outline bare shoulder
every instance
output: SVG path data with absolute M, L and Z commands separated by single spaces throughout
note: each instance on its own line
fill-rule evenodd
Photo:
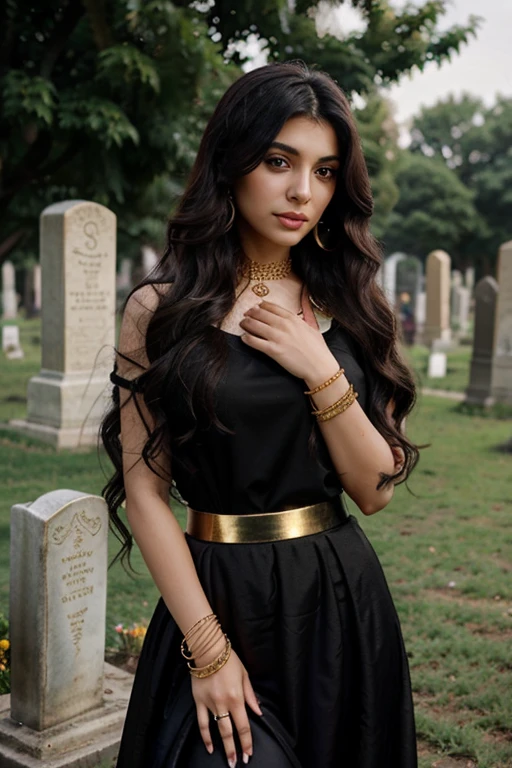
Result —
M 127 372 L 134 367 L 133 363 L 138 368 L 146 368 L 148 364 L 146 353 L 146 335 L 148 326 L 169 284 L 148 284 L 142 286 L 132 293 L 127 302 L 124 310 L 119 337 L 118 350 L 118 366 Z M 127 356 L 132 364 L 127 365 L 127 361 L 121 358 Z

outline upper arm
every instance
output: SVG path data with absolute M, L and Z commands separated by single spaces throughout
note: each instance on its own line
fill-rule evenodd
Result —
M 121 432 L 120 439 L 122 449 L 123 473 L 127 504 L 132 500 L 145 499 L 153 493 L 168 501 L 170 482 L 170 458 L 162 452 L 152 462 L 162 478 L 149 468 L 142 457 L 142 452 L 149 436 L 155 427 L 154 419 L 146 405 L 142 393 L 131 391 L 121 387 L 119 391 Z M 127 303 L 122 320 L 116 357 L 116 367 L 119 375 L 127 379 L 138 378 L 149 366 L 145 344 L 147 328 L 159 301 L 159 295 L 153 286 L 147 285 L 134 292 Z

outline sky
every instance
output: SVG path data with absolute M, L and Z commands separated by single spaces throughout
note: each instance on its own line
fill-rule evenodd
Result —
M 396 120 L 405 127 L 408 121 L 424 105 L 431 105 L 450 94 L 460 94 L 464 91 L 482 97 L 487 105 L 492 103 L 497 92 L 512 97 L 512 0 L 452 0 L 447 5 L 447 12 L 441 19 L 440 30 L 456 24 L 464 24 L 470 15 L 475 15 L 483 18 L 476 37 L 471 37 L 468 43 L 461 48 L 461 53 L 439 66 L 434 63 L 428 63 L 423 72 L 416 71 L 410 76 L 404 76 L 399 83 L 386 91 L 396 105 Z M 331 20 L 348 29 L 351 24 L 355 29 L 360 22 L 353 11 L 343 6 L 336 14 L 338 18 Z M 405 5 L 401 0 L 395 0 L 394 6 Z
M 487 105 L 492 104 L 497 93 L 512 97 L 512 0 L 447 0 L 447 12 L 442 18 L 439 26 L 441 30 L 456 24 L 465 24 L 471 14 L 483 18 L 476 37 L 470 37 L 468 44 L 462 46 L 460 54 L 453 56 L 451 61 L 445 61 L 440 67 L 435 63 L 428 63 L 423 72 L 416 70 L 409 76 L 403 76 L 398 84 L 385 91 L 391 97 L 396 107 L 395 118 L 402 128 L 400 144 L 407 145 L 409 137 L 407 127 L 411 117 L 418 113 L 423 105 L 429 106 L 452 93 L 458 95 L 465 91 L 481 97 Z M 317 18 L 317 26 L 320 32 L 324 28 L 341 36 L 362 28 L 362 17 L 345 1 L 338 10 L 329 10 L 326 3 Z M 258 46 L 255 42 L 249 47 L 254 58 L 247 68 L 251 68 L 265 63 L 265 59 L 258 55 Z M 406 0 L 393 0 L 393 6 L 398 7 L 405 5 Z M 420 4 L 422 0 L 413 0 L 414 4 Z

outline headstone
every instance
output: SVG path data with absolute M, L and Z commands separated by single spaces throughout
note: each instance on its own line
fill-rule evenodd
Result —
M 465 271 L 464 280 L 465 287 L 470 291 L 470 295 L 474 294 L 473 293 L 475 281 L 475 267 L 467 267 Z
M 428 378 L 444 378 L 446 375 L 446 370 L 447 358 L 445 352 L 439 352 L 435 351 L 430 353 L 428 367 Z
M 141 250 L 142 254 L 142 267 L 144 272 L 144 276 L 147 276 L 154 268 L 157 264 L 159 259 L 158 255 L 154 249 L 149 246 L 143 246 Z
M 426 292 L 422 290 L 418 293 L 416 299 L 415 314 L 416 328 L 415 341 L 422 344 L 424 341 L 424 333 L 426 318 Z
M 8 359 L 20 359 L 24 358 L 24 354 L 20 344 L 20 340 L 19 327 L 15 325 L 6 325 L 2 327 L 2 350 L 7 358 Z
M 34 310 L 35 314 L 40 314 L 41 310 L 42 279 L 41 278 L 41 264 L 36 264 L 33 269 L 34 302 Z
M 457 322 L 461 336 L 466 336 L 469 328 L 469 316 L 471 297 L 470 289 L 464 286 L 458 287 L 458 313 Z
M 470 378 L 469 385 L 466 391 L 466 402 L 470 404 L 490 405 L 492 401 L 491 396 L 491 386 L 492 364 L 494 349 L 494 338 L 498 284 L 493 277 L 487 276 L 480 280 L 475 289 L 475 321 L 473 346 L 470 370 Z
M 451 335 L 450 330 L 450 258 L 448 254 L 440 249 L 430 253 L 427 259 L 426 274 L 426 307 L 425 342 L 429 345 L 438 339 L 449 343 Z
M 500 247 L 498 259 L 498 284 L 499 288 L 496 313 L 495 344 L 492 368 L 492 396 L 496 402 L 501 402 L 512 406 L 512 241 L 508 241 Z
M 16 293 L 15 282 L 15 269 L 13 264 L 9 261 L 5 261 L 2 266 L 2 303 L 3 319 L 15 319 L 17 316 L 18 298 Z
M 405 254 L 397 252 L 385 259 L 383 266 L 383 288 L 386 295 L 391 306 L 395 309 L 396 303 L 396 296 L 397 292 L 396 287 L 396 278 L 397 266 L 399 262 L 407 258 Z
M 96 443 L 98 429 L 110 392 L 107 375 L 113 366 L 115 335 L 115 309 L 116 217 L 109 209 L 95 203 L 83 201 L 67 201 L 48 206 L 41 216 L 42 317 L 42 365 L 40 373 L 31 379 L 28 386 L 28 411 L 26 421 L 12 421 L 12 425 L 59 447 L 74 447 Z
M 69 490 L 58 490 L 43 495 L 34 502 L 14 505 L 11 512 L 10 612 L 11 666 L 10 717 L 4 702 L 0 699 L 0 766 L 36 766 L 35 756 L 45 767 L 70 766 L 95 766 L 107 755 L 112 756 L 119 739 L 127 698 L 126 673 L 113 674 L 109 667 L 106 681 L 104 658 L 108 541 L 108 513 L 105 501 L 100 497 Z
M 59 490 L 43 495 L 33 503 L 16 505 L 12 508 L 11 527 L 11 596 L 10 611 L 11 663 L 11 708 L 13 718 L 36 730 L 42 730 L 102 704 L 106 606 L 108 519 L 106 504 L 102 498 L 68 490 Z

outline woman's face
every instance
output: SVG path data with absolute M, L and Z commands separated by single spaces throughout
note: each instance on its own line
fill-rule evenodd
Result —
M 237 211 L 237 221 L 241 236 L 263 238 L 276 245 L 288 247 L 296 245 L 317 224 L 335 191 L 337 173 L 340 165 L 339 148 L 335 131 L 329 123 L 299 116 L 288 120 L 269 148 L 263 160 L 253 171 L 237 180 L 233 185 L 234 195 Z

